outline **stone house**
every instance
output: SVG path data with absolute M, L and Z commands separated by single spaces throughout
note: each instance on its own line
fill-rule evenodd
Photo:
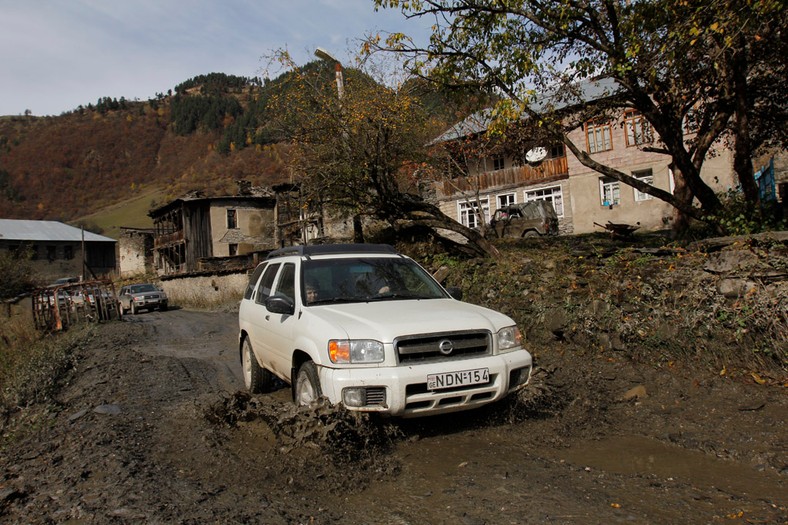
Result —
M 0 253 L 22 256 L 30 253 L 32 266 L 38 280 L 45 284 L 64 277 L 83 277 L 88 280 L 109 277 L 117 271 L 116 240 L 56 221 L 0 219 Z
M 119 254 L 119 269 L 121 277 L 127 277 L 137 275 L 141 275 L 153 271 L 153 256 L 154 230 L 149 228 L 141 228 L 121 227 L 120 237 L 118 242 Z
M 246 195 L 215 197 L 204 197 L 198 193 L 172 201 L 148 212 L 154 223 L 153 234 L 153 252 L 154 266 L 159 274 L 168 275 L 194 272 L 202 270 L 201 261 L 213 258 L 230 258 L 258 251 L 272 249 L 277 246 L 274 213 L 276 201 L 272 194 L 264 195 Z
M 642 230 L 658 230 L 669 228 L 673 208 L 665 202 L 587 168 L 561 144 L 538 143 L 521 152 L 506 147 L 498 151 L 491 149 L 476 158 L 465 159 L 464 174 L 446 178 L 434 184 L 435 199 L 443 212 L 467 226 L 478 227 L 478 210 L 480 206 L 487 222 L 497 207 L 534 200 L 546 200 L 552 203 L 559 218 L 559 229 L 562 234 L 600 232 L 598 224 L 615 223 L 639 224 Z M 649 130 L 644 119 L 635 110 L 627 110 L 610 119 L 587 122 L 569 133 L 570 139 L 601 163 L 622 171 L 664 190 L 673 191 L 674 183 L 667 155 L 645 151 L 643 146 L 657 140 Z M 737 187 L 732 166 L 732 153 L 727 149 L 719 147 L 705 160 L 701 176 L 717 192 Z M 489 118 L 483 111 L 454 126 L 432 142 L 433 146 L 446 146 L 454 142 L 471 140 L 486 133 Z M 583 96 L 587 101 L 606 96 L 613 84 L 605 80 L 586 84 Z

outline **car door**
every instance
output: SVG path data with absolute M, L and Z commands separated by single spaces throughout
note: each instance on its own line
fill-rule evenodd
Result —
M 298 322 L 298 316 L 293 313 L 276 313 L 269 310 L 265 317 L 267 325 L 267 347 L 271 352 L 273 370 L 277 375 L 288 376 L 291 372 L 292 360 L 294 327 Z M 286 298 L 293 305 L 295 310 L 297 300 L 295 292 L 296 264 L 292 262 L 282 264 L 275 282 L 271 295 Z
M 248 310 L 244 313 L 249 323 L 248 334 L 259 363 L 265 368 L 273 371 L 272 356 L 270 345 L 269 325 L 270 315 L 265 305 L 265 301 L 271 294 L 278 271 L 281 263 L 271 263 L 265 269 L 251 297 L 253 301 L 247 306 Z

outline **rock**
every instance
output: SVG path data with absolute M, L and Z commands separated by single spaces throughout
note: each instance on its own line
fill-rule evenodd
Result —
M 606 314 L 610 310 L 610 306 L 607 302 L 597 299 L 591 302 L 591 313 L 596 317 Z
M 547 311 L 545 314 L 544 323 L 547 330 L 560 339 L 562 338 L 568 322 L 567 316 L 563 309 L 559 308 L 555 308 Z
M 83 409 L 69 416 L 68 421 L 71 422 L 75 421 L 82 417 L 87 413 L 87 409 Z
M 116 415 L 121 414 L 122 410 L 120 406 L 115 404 L 105 404 L 103 405 L 99 405 L 94 408 L 93 411 L 95 413 L 107 415 Z
M 624 401 L 629 401 L 633 399 L 639 400 L 647 397 L 647 393 L 646 388 L 642 385 L 637 385 L 624 393 L 621 399 Z
M 739 250 L 725 251 L 710 255 L 704 266 L 704 270 L 711 273 L 720 274 L 726 274 L 735 271 L 756 266 L 758 263 L 758 257 L 749 251 Z
M 722 279 L 717 284 L 717 291 L 727 298 L 737 298 L 745 295 L 756 286 L 753 282 L 742 279 Z

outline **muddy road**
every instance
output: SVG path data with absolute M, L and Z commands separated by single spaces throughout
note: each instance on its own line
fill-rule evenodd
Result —
M 97 326 L 89 340 L 75 351 L 75 367 L 55 403 L 18 412 L 6 425 L 0 464 L 0 523 L 282 523 L 417 524 L 650 523 L 786 523 L 788 502 L 785 417 L 788 405 L 783 387 L 767 387 L 691 370 L 637 366 L 623 359 L 560 346 L 540 350 L 533 385 L 512 399 L 472 413 L 398 422 L 357 416 L 321 406 L 296 410 L 289 402 L 289 389 L 251 398 L 243 393 L 236 346 L 236 313 L 176 310 L 141 314 Z

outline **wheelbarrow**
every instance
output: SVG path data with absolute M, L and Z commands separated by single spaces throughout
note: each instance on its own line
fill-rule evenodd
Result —
M 609 221 L 604 225 L 594 222 L 594 225 L 605 229 L 611 233 L 611 237 L 615 239 L 621 239 L 628 240 L 632 238 L 634 232 L 639 229 L 639 222 L 634 226 L 629 224 L 621 223 L 613 223 Z

